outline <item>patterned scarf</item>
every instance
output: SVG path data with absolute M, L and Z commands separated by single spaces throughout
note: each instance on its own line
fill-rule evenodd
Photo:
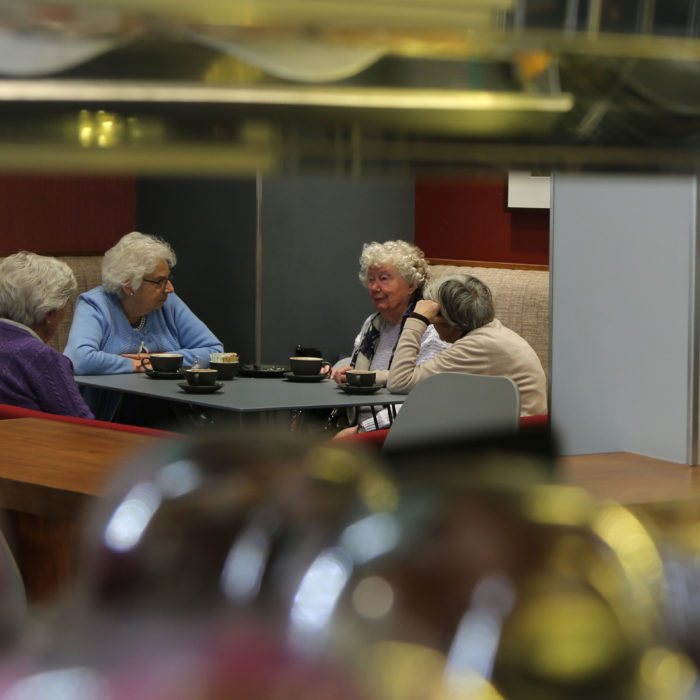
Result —
M 351 365 L 357 369 L 369 369 L 377 347 L 381 333 L 386 323 L 385 319 L 377 312 L 370 320 L 367 329 L 351 359 Z M 418 300 L 422 298 L 420 290 L 415 290 L 403 315 L 401 322 L 401 328 L 406 319 L 413 311 Z M 396 348 L 396 343 L 394 346 L 389 364 L 389 368 L 393 360 L 394 353 Z

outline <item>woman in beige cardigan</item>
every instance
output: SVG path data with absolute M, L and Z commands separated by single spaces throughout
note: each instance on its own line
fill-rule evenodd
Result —
M 437 279 L 426 288 L 423 300 L 418 301 L 414 310 L 406 320 L 397 346 L 386 387 L 394 393 L 407 393 L 418 383 L 429 376 L 442 372 L 458 372 L 509 377 L 517 384 L 521 398 L 521 416 L 547 413 L 545 374 L 538 356 L 530 345 L 518 334 L 502 325 L 495 315 L 491 292 L 483 282 L 468 274 Z M 453 344 L 420 366 L 415 365 L 421 338 L 429 325 L 433 325 L 442 340 Z

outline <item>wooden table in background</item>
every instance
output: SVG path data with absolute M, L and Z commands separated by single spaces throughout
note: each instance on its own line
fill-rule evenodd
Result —
M 6 509 L 6 522 L 10 527 L 9 539 L 15 553 L 31 601 L 51 600 L 74 575 L 77 527 L 86 502 L 99 493 L 114 470 L 128 454 L 151 445 L 163 438 L 33 418 L 0 421 L 0 501 Z M 596 497 L 613 499 L 625 505 L 659 504 L 700 499 L 700 467 L 693 467 L 628 453 L 609 453 L 563 457 L 557 460 L 560 481 L 588 489 Z
M 8 538 L 24 580 L 29 600 L 33 602 L 51 599 L 73 577 L 77 529 L 87 499 L 98 494 L 114 470 L 129 454 L 153 444 L 162 438 L 95 427 L 34 418 L 0 420 L 0 503 L 5 510 L 5 523 L 8 528 Z
M 624 505 L 635 505 L 700 499 L 700 467 L 694 467 L 626 452 L 616 452 L 562 457 L 558 458 L 558 469 L 561 482 L 585 488 L 597 497 L 612 499 Z

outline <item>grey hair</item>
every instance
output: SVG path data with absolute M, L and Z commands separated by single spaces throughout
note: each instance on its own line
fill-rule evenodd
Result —
M 77 285 L 74 273 L 67 264 L 55 258 L 24 251 L 20 251 L 5 258 L 0 264 L 0 316 L 28 326 L 41 323 L 50 312 L 62 310 L 76 294 Z
M 448 324 L 465 332 L 469 332 L 487 324 L 494 319 L 495 313 L 492 295 L 489 287 L 477 278 L 469 275 L 451 275 L 436 279 L 430 283 L 424 291 L 424 298 L 439 303 L 441 315 Z
M 115 294 L 120 298 L 126 296 L 121 286 L 126 285 L 136 290 L 140 287 L 144 276 L 154 270 L 161 260 L 165 260 L 171 269 L 175 266 L 177 259 L 173 250 L 167 242 L 158 237 L 138 232 L 132 232 L 122 237 L 116 244 L 105 253 L 102 262 L 102 283 L 105 291 Z
M 382 243 L 376 242 L 366 243 L 363 247 L 360 259 L 360 268 L 359 277 L 364 286 L 368 287 L 368 272 L 371 267 L 383 265 L 393 265 L 408 284 L 419 289 L 423 289 L 428 277 L 428 267 L 423 253 L 421 249 L 402 240 L 391 240 Z

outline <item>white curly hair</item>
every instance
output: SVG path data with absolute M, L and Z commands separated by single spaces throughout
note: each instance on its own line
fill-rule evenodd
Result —
M 364 244 L 360 258 L 360 267 L 359 278 L 364 286 L 368 287 L 368 272 L 371 267 L 386 265 L 391 265 L 395 267 L 401 276 L 409 285 L 422 289 L 428 278 L 428 266 L 423 253 L 420 248 L 401 240 L 391 240 L 382 243 L 374 242 Z
M 125 295 L 123 289 L 124 285 L 136 290 L 141 286 L 144 276 L 154 270 L 161 260 L 165 260 L 170 268 L 174 267 L 177 261 L 176 255 L 170 245 L 162 239 L 155 236 L 138 232 L 132 232 L 122 237 L 116 244 L 105 253 L 102 262 L 102 283 L 105 291 L 115 294 L 122 299 Z
M 32 326 L 42 322 L 50 312 L 62 310 L 77 292 L 77 283 L 73 272 L 67 264 L 55 258 L 24 251 L 20 251 L 5 258 L 0 264 L 0 316 L 28 326 Z

